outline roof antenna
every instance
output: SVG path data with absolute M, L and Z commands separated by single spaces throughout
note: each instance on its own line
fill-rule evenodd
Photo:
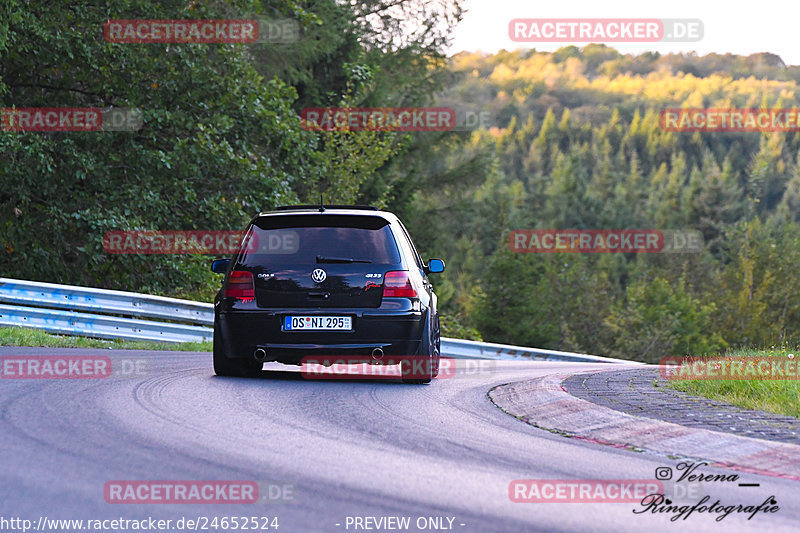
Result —
M 324 212 L 325 210 L 323 202 L 323 196 L 321 191 L 320 193 L 320 201 L 319 212 Z

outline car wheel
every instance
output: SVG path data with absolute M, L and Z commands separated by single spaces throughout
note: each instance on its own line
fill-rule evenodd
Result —
M 227 357 L 223 350 L 220 342 L 218 342 L 217 328 L 215 326 L 215 333 L 213 339 L 213 364 L 215 374 L 219 376 L 234 377 L 252 377 L 258 374 L 263 367 L 262 363 L 255 360 L 243 359 L 232 359 Z
M 432 377 L 435 378 L 439 375 L 440 359 L 440 332 L 439 319 L 437 314 L 435 325 L 434 340 L 432 344 L 433 346 L 433 350 L 432 354 L 433 358 L 433 368 Z
M 432 331 L 429 320 L 426 326 L 418 357 L 422 360 L 422 373 L 419 372 L 420 367 L 414 368 L 413 362 L 405 360 L 401 362 L 401 370 L 403 376 L 410 375 L 414 375 L 414 378 L 403 378 L 403 383 L 412 384 L 425 384 L 430 383 L 432 379 L 438 375 L 439 367 L 439 351 L 438 328 L 438 319 L 437 321 L 437 327 Z

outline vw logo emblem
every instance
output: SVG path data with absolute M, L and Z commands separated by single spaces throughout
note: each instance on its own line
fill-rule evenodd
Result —
M 317 283 L 319 283 L 323 282 L 326 278 L 326 272 L 322 269 L 314 269 L 311 276 L 313 281 Z

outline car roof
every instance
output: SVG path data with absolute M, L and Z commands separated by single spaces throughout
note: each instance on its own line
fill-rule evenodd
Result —
M 373 208 L 335 207 L 326 207 L 321 212 L 319 206 L 309 207 L 311 206 L 299 206 L 295 207 L 288 207 L 273 211 L 260 212 L 256 218 L 299 214 L 308 215 L 329 215 L 333 214 L 337 215 L 360 216 L 375 216 L 383 218 L 390 222 L 397 221 L 397 216 L 390 212 L 378 210 Z

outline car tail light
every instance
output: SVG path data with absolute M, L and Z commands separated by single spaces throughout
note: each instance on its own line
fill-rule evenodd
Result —
M 418 297 L 417 291 L 412 284 L 408 271 L 390 271 L 385 273 L 384 280 L 383 297 L 403 297 L 414 298 Z
M 251 272 L 245 271 L 232 271 L 230 274 L 224 295 L 226 297 L 233 297 L 246 300 L 249 299 L 251 300 L 255 298 L 254 280 Z

